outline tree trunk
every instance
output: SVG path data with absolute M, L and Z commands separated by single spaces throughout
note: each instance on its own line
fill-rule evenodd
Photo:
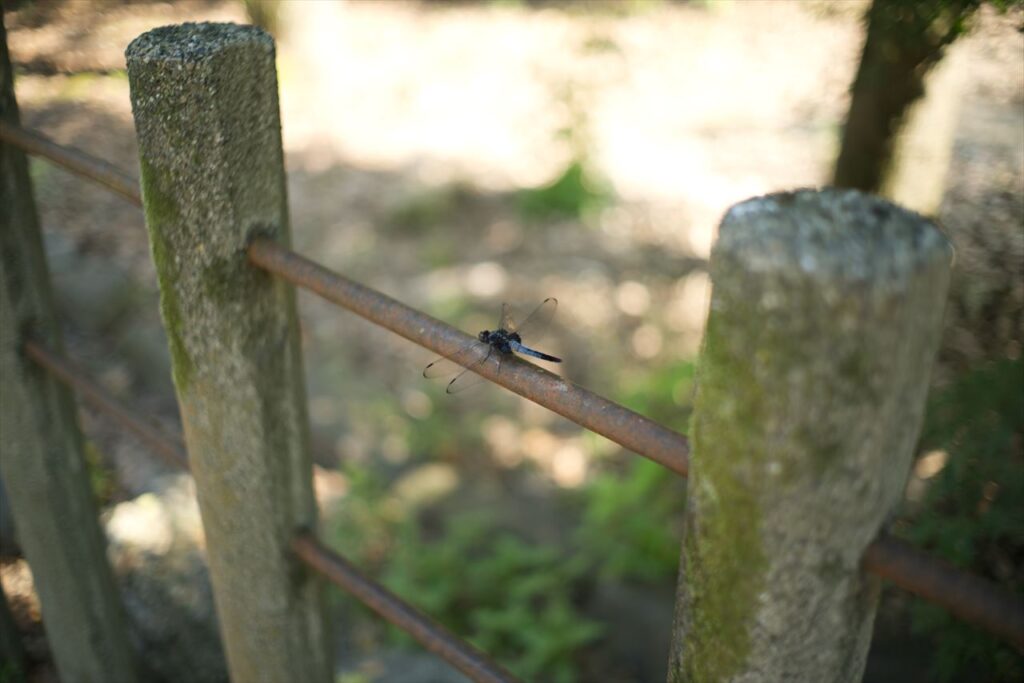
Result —
M 911 204 L 906 197 L 892 195 L 899 160 L 907 156 L 902 151 L 905 141 L 910 143 L 922 137 L 909 131 L 913 127 L 912 106 L 926 94 L 926 78 L 931 70 L 943 57 L 947 46 L 964 33 L 966 24 L 980 4 L 980 0 L 921 0 L 917 2 L 897 2 L 890 0 L 875 0 L 867 14 L 867 35 L 858 71 L 852 87 L 852 97 L 833 180 L 835 186 L 853 188 L 868 192 L 887 192 L 889 198 Z M 946 167 L 940 163 L 927 165 L 926 172 L 939 178 L 930 185 L 941 184 Z M 927 213 L 935 212 L 931 201 L 919 207 Z M 920 117 L 919 126 L 930 125 L 931 116 Z M 949 139 L 937 143 L 948 146 L 952 143 Z

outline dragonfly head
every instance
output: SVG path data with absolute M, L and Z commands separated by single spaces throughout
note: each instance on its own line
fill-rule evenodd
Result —
M 485 343 L 489 343 L 491 336 L 491 332 L 488 330 L 482 330 L 478 335 L 478 340 Z

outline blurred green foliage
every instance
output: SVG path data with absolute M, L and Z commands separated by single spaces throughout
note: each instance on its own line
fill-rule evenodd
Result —
M 930 483 L 922 507 L 908 519 L 901 532 L 919 547 L 927 548 L 960 567 L 994 580 L 1019 595 L 1024 591 L 1024 360 L 1000 361 L 970 373 L 931 399 L 921 441 L 924 450 L 942 449 L 948 453 L 948 464 Z M 943 609 L 919 600 L 912 607 L 914 629 L 934 639 L 933 673 L 938 680 L 1024 681 L 1024 656 L 1003 642 L 957 619 Z
M 360 565 L 382 575 L 384 584 L 456 633 L 465 637 L 523 679 L 568 683 L 577 680 L 577 656 L 580 650 L 600 637 L 602 628 L 580 614 L 577 603 L 588 572 L 584 558 L 567 558 L 563 551 L 551 546 L 531 544 L 500 528 L 484 515 L 469 513 L 456 516 L 431 534 L 418 522 L 416 513 L 391 496 L 387 487 L 366 468 L 349 468 L 351 492 L 327 524 L 329 537 Z M 410 637 L 390 627 L 392 641 L 412 645 Z
M 641 457 L 630 460 L 625 472 L 605 471 L 594 476 L 582 493 L 582 519 L 575 536 L 582 555 L 587 558 L 601 576 L 617 579 L 646 582 L 671 581 L 677 573 L 685 502 L 685 481 L 662 466 Z M 683 360 L 649 368 L 623 377 L 624 405 L 667 426 L 685 432 L 691 411 L 696 369 L 694 360 Z
M 590 168 L 588 163 L 582 158 L 574 158 L 554 181 L 544 186 L 523 190 L 519 196 L 519 208 L 525 219 L 538 220 L 554 218 L 573 218 L 585 220 L 609 204 L 611 199 L 611 190 Z
M 373 573 L 379 572 L 387 560 L 400 525 L 404 518 L 403 511 L 387 498 L 387 488 L 383 480 L 365 465 L 350 465 L 343 468 L 350 487 L 343 502 L 325 516 L 323 524 L 326 537 L 338 548 L 343 548 L 345 556 Z
M 641 372 L 628 374 L 622 380 L 624 391 L 623 404 L 642 415 L 683 433 L 687 430 L 692 409 L 697 373 L 695 360 L 685 359 L 645 369 Z
M 335 680 L 335 683 L 373 683 L 373 679 L 367 674 L 360 672 L 347 672 L 338 675 Z
M 509 533 L 497 532 L 494 524 L 473 514 L 455 519 L 441 537 L 430 542 L 415 528 L 407 525 L 386 573 L 385 583 L 400 595 L 416 601 L 417 605 L 457 633 L 469 635 L 472 643 L 524 679 L 568 683 L 577 679 L 575 653 L 599 637 L 602 627 L 579 614 L 574 598 L 586 573 L 586 564 L 578 558 L 568 559 L 555 547 L 529 544 Z
M 592 160 L 594 145 L 591 130 L 590 113 L 592 93 L 588 84 L 568 80 L 554 86 L 554 97 L 562 105 L 566 117 L 563 125 L 554 132 L 554 143 L 567 148 L 569 159 L 561 173 L 551 182 L 543 186 L 522 190 L 518 197 L 519 210 L 524 219 L 534 221 L 563 218 L 577 219 L 591 226 L 600 211 L 614 201 L 614 191 L 610 182 L 601 176 Z M 601 36 L 593 36 L 580 47 L 585 52 L 599 52 L 615 49 Z
M 632 461 L 625 477 L 614 473 L 601 473 L 586 487 L 583 517 L 576 538 L 581 552 L 602 576 L 651 582 L 670 580 L 677 573 L 685 497 L 685 482 L 664 467 L 649 460 L 636 458 Z
M 26 680 L 20 668 L 15 662 L 9 661 L 0 661 L 0 683 L 20 683 Z

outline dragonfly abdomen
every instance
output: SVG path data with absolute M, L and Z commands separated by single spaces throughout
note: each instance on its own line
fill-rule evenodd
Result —
M 525 346 L 520 343 L 513 342 L 509 344 L 511 349 L 521 354 L 533 357 L 550 362 L 561 363 L 562 359 L 530 348 Z

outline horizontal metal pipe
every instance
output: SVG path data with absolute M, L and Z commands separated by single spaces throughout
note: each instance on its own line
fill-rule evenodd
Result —
M 1024 648 L 1024 607 L 1021 600 L 988 581 L 952 567 L 896 539 L 883 535 L 869 546 L 863 559 L 863 568 L 924 599 L 949 609 L 954 614 Z M 689 449 L 686 437 L 521 360 L 503 363 L 500 376 L 493 364 L 480 368 L 480 374 L 685 476 Z M 266 239 L 256 239 L 249 249 L 249 259 L 256 265 L 313 292 L 444 356 L 459 350 L 471 337 L 437 320 L 326 269 Z M 187 463 L 182 440 L 165 435 L 128 411 L 64 360 L 30 341 L 26 346 L 27 354 L 61 379 L 76 387 L 95 407 L 111 415 L 159 453 L 175 463 Z M 55 143 L 35 133 L 0 122 L 0 139 L 52 160 L 114 189 L 141 206 L 141 195 L 133 180 L 107 163 Z M 115 180 L 115 187 L 90 173 L 89 169 L 106 169 Z
M 664 466 L 683 476 L 687 475 L 689 445 L 686 437 L 641 415 L 517 357 L 508 357 L 499 364 L 495 357 L 473 369 L 480 375 L 574 422 Z M 442 356 L 451 356 L 476 339 L 434 318 L 367 287 L 346 278 L 266 238 L 257 238 L 250 245 L 248 255 L 252 263 L 300 287 L 304 288 Z
M 298 557 L 309 566 L 332 582 L 351 594 L 382 617 L 410 635 L 425 648 L 441 657 L 474 681 L 481 683 L 515 682 L 519 680 L 463 640 L 448 632 L 444 627 L 418 611 L 379 584 L 362 574 L 344 558 L 326 547 L 309 533 L 301 533 L 294 537 L 291 546 Z
M 142 207 L 142 200 L 138 182 L 120 169 L 98 158 L 73 148 L 56 143 L 39 133 L 0 121 L 0 140 L 20 148 L 27 153 L 46 158 L 62 166 L 76 174 L 91 180 L 111 190 L 138 206 Z
M 84 400 L 97 409 L 108 415 L 171 464 L 182 469 L 189 469 L 187 453 L 184 443 L 179 436 L 172 435 L 126 408 L 99 385 L 88 378 L 87 372 L 65 358 L 53 353 L 34 342 L 28 341 L 24 346 L 26 355 L 57 378 L 74 388 Z
M 595 432 L 684 476 L 687 471 L 688 442 L 686 437 L 617 404 L 528 363 L 517 358 L 501 363 L 500 375 L 496 360 L 478 368 L 479 374 Z M 444 356 L 454 353 L 473 339 L 460 331 L 373 290 L 353 282 L 267 239 L 256 239 L 250 247 L 249 255 L 253 263 L 317 294 Z M 0 123 L 0 137 L 32 153 L 44 156 L 119 192 L 141 206 L 141 194 L 135 181 L 108 163 L 81 152 L 53 142 L 36 132 Z
M 921 551 L 903 541 L 883 534 L 866 549 L 862 564 L 863 568 L 924 599 L 947 609 L 956 617 L 985 629 L 1024 650 L 1024 601 L 990 581 L 959 569 Z

